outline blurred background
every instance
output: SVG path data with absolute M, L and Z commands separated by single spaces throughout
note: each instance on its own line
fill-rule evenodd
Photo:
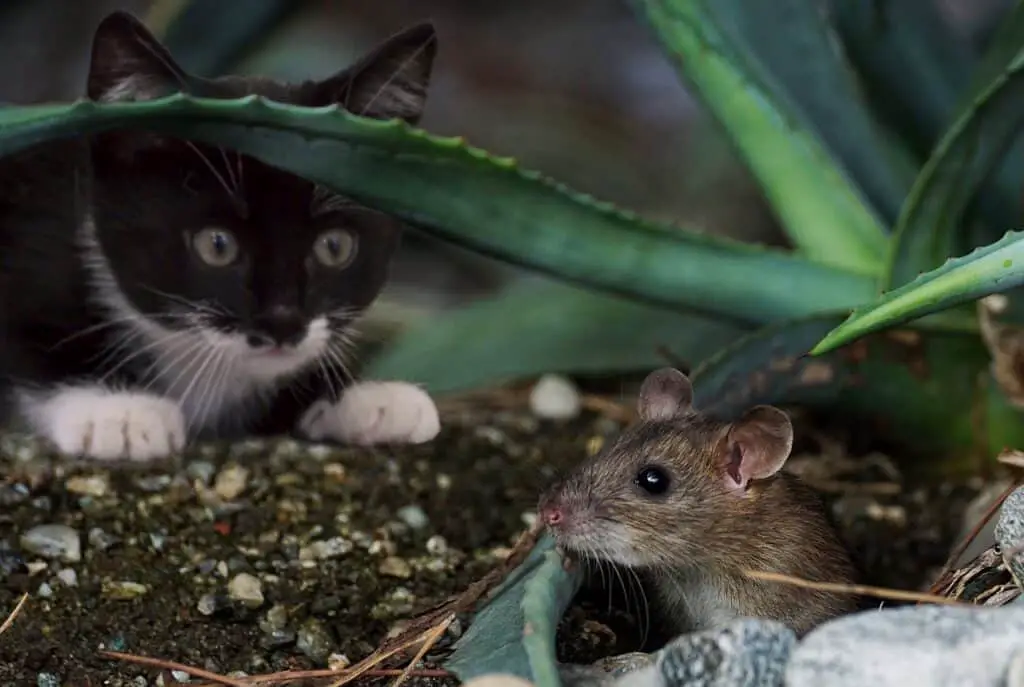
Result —
M 774 244 L 785 242 L 758 190 L 717 127 L 686 92 L 657 43 L 622 0 L 375 0 L 6 0 L 0 7 L 0 100 L 21 103 L 75 99 L 83 90 L 92 32 L 101 17 L 115 9 L 128 9 L 159 33 L 185 68 L 207 77 L 225 73 L 263 74 L 288 79 L 320 78 L 342 68 L 363 51 L 407 25 L 429 17 L 439 32 L 439 53 L 422 127 L 436 134 L 464 136 L 470 144 L 519 161 L 573 187 L 654 218 L 670 220 L 693 229 Z M 370 316 L 386 333 L 494 293 L 514 279 L 543 279 L 410 233 L 395 266 L 391 285 Z M 983 43 L 992 31 L 990 18 L 1005 0 L 940 0 L 943 17 L 967 42 Z

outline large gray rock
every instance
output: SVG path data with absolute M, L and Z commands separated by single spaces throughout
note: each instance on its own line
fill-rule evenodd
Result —
M 699 632 L 683 635 L 672 641 L 657 653 L 655 664 L 624 675 L 616 683 L 617 687 L 778 687 L 782 685 L 786 664 L 796 642 L 796 635 L 780 622 L 745 618 L 719 630 Z
M 989 607 L 917 606 L 879 611 L 866 611 L 829 622 L 808 634 L 793 653 L 786 674 L 786 687 L 841 687 L 926 685 L 930 687 L 1001 687 L 1009 685 L 1007 675 L 1016 655 L 1024 650 L 1024 607 L 1015 604 L 996 608 Z
M 1018 585 L 1024 587 L 1024 487 L 1018 487 L 1003 502 L 995 529 L 995 538 L 1002 552 L 1003 558 Z

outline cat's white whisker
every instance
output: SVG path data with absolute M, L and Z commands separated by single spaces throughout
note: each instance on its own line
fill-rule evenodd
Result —
M 191 406 L 190 402 L 191 398 L 190 394 L 197 384 L 204 386 L 205 382 L 203 375 L 209 365 L 215 358 L 219 360 L 223 354 L 222 349 L 214 346 L 206 346 L 195 358 L 196 361 L 202 359 L 202 362 L 191 376 L 191 379 L 183 391 L 175 394 L 183 404 L 187 406 Z

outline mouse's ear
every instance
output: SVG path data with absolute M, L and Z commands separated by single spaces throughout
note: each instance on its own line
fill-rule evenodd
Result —
M 685 374 L 675 368 L 662 368 L 649 374 L 642 384 L 638 401 L 638 412 L 643 421 L 664 421 L 690 412 L 692 408 L 693 391 L 691 383 Z
M 726 482 L 730 489 L 744 491 L 751 480 L 765 479 L 777 473 L 788 459 L 793 443 L 793 428 L 788 415 L 783 411 L 772 406 L 760 405 L 749 410 L 736 422 L 730 426 L 727 437 Z

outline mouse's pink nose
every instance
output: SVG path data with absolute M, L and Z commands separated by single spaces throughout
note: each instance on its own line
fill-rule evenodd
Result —
M 553 505 L 547 505 L 541 509 L 540 517 L 546 526 L 556 526 L 560 524 L 564 521 L 564 515 L 562 510 L 560 507 Z

